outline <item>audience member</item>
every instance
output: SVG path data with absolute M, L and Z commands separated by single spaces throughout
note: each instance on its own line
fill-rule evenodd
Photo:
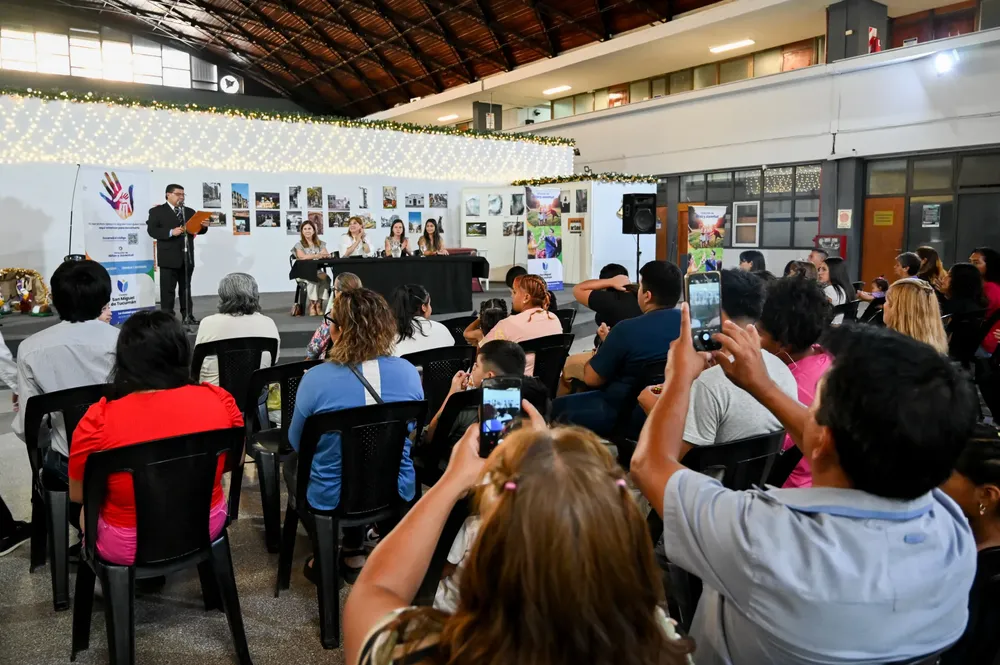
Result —
M 324 358 L 330 346 L 330 321 L 328 316 L 337 297 L 345 291 L 362 287 L 362 283 L 359 277 L 353 273 L 345 272 L 337 274 L 333 282 L 333 296 L 330 300 L 324 320 L 316 330 L 307 346 L 306 360 L 318 360 Z
M 783 275 L 785 277 L 796 275 L 804 277 L 808 279 L 818 280 L 818 271 L 816 265 L 809 261 L 792 260 L 786 266 Z
M 23 521 L 15 521 L 1 495 L 0 497 L 0 557 L 11 552 L 30 538 L 30 524 Z M 12 392 L 13 400 L 16 405 L 17 375 L 16 364 L 9 349 L 4 341 L 2 332 L 0 332 L 0 384 L 6 385 Z
M 547 296 L 545 308 L 548 311 L 553 313 L 557 312 L 558 308 L 558 302 L 555 294 L 552 290 L 547 290 Z
M 486 334 L 496 325 L 497 321 L 492 321 L 492 325 L 487 329 L 484 328 L 481 316 L 475 319 L 464 331 L 464 336 L 467 342 L 471 345 L 478 345 Z M 523 266 L 514 265 L 506 272 L 505 281 L 507 287 L 513 291 L 515 279 L 523 275 L 528 275 L 527 270 Z M 506 302 L 504 300 L 504 309 L 505 313 L 503 318 L 506 318 L 507 312 Z M 499 299 L 490 299 L 491 302 Z
M 808 262 L 818 269 L 820 265 L 826 261 L 829 256 L 829 254 L 827 250 L 820 248 L 815 248 L 810 251 L 807 261 Z
M 895 276 L 899 279 L 916 276 L 920 269 L 921 263 L 920 257 L 916 253 L 910 252 L 906 252 L 897 256 L 893 269 Z
M 979 247 L 974 250 L 970 257 L 970 261 L 982 274 L 984 282 L 984 291 L 987 301 L 986 317 L 991 317 L 1000 307 L 1000 252 L 988 247 Z M 994 352 L 998 343 L 997 332 L 1000 328 L 1000 320 L 989 331 L 984 338 L 981 349 L 982 355 L 991 356 Z
M 392 309 L 396 319 L 397 335 L 393 355 L 401 356 L 432 349 L 454 346 L 454 338 L 446 325 L 430 319 L 433 311 L 430 294 L 420 285 L 410 284 L 397 287 L 391 297 Z
M 970 383 L 946 358 L 924 345 L 885 328 L 850 326 L 831 329 L 823 341 L 834 360 L 810 409 L 776 385 L 769 374 L 755 329 L 726 321 L 718 338 L 724 348 L 712 356 L 729 378 L 778 417 L 811 463 L 812 488 L 731 491 L 710 477 L 686 469 L 679 463 L 693 382 L 703 373 L 707 357 L 694 351 L 687 308 L 683 308 L 681 336 L 671 348 L 663 394 L 646 423 L 631 462 L 632 478 L 663 520 L 665 552 L 670 561 L 700 578 L 705 583 L 691 629 L 700 662 L 847 664 L 906 661 L 945 649 L 960 637 L 966 625 L 968 592 L 975 573 L 975 540 L 964 516 L 937 486 L 947 478 L 975 422 L 978 403 Z
M 17 365 L 9 348 L 4 340 L 2 331 L 0 331 L 0 383 L 8 386 L 15 398 L 17 393 Z
M 995 596 L 1000 578 L 1000 441 L 997 430 L 991 426 L 979 426 L 974 436 L 966 445 L 950 477 L 941 488 L 958 504 L 970 524 L 978 549 L 976 573 L 969 598 L 969 620 L 962 638 L 942 657 L 941 665 L 964 665 L 974 663 L 994 663 L 1000 648 L 1000 633 L 996 629 L 1000 621 L 1000 599 Z
M 768 434 L 781 429 L 780 421 L 749 394 L 728 379 L 719 365 L 702 372 L 690 389 L 691 397 L 683 434 L 681 458 L 693 447 L 717 444 Z M 763 286 L 759 279 L 748 273 L 733 269 L 722 271 L 721 293 L 722 321 L 732 321 L 742 327 L 754 325 L 761 316 L 764 302 Z M 796 380 L 784 361 L 765 349 L 762 354 L 764 364 L 771 379 L 788 395 L 795 396 L 798 390 Z M 639 403 L 648 414 L 662 394 L 647 388 L 640 396 Z
M 765 270 L 760 270 L 758 271 L 751 271 L 751 273 L 757 277 L 766 285 L 776 280 L 778 278 L 769 271 Z
M 336 297 L 330 314 L 332 347 L 327 355 L 328 361 L 308 371 L 299 384 L 293 418 L 288 434 L 290 445 L 298 451 L 306 420 L 311 415 L 376 404 L 375 394 L 371 394 L 360 378 L 364 378 L 384 402 L 423 400 L 424 394 L 419 374 L 414 366 L 401 358 L 391 357 L 398 330 L 393 314 L 382 296 L 366 288 L 345 290 Z M 321 436 L 314 458 L 308 496 L 310 505 L 319 510 L 333 510 L 339 505 L 341 484 L 341 435 L 335 432 Z M 363 526 L 343 529 L 341 572 L 347 582 L 353 582 L 364 563 Z M 407 437 L 400 463 L 398 486 L 400 498 L 408 502 L 414 498 L 416 480 L 414 467 L 410 457 L 410 441 Z M 295 495 L 297 457 L 293 456 L 282 465 L 290 497 Z M 310 557 L 304 571 L 308 579 L 316 581 Z
M 644 517 L 628 490 L 623 473 L 596 435 L 573 427 L 548 430 L 536 411 L 531 425 L 513 433 L 484 461 L 478 455 L 478 428 L 472 427 L 455 447 L 446 472 L 372 554 L 368 565 L 352 590 L 344 612 L 345 661 L 365 665 L 412 663 L 625 663 L 686 664 L 695 644 L 678 638 L 674 626 L 663 614 L 663 588 Z M 481 524 L 470 544 L 458 588 L 458 607 L 454 613 L 411 606 L 451 508 L 474 486 Z
M 797 385 L 799 402 L 806 406 L 811 405 L 816 395 L 818 383 L 827 370 L 832 360 L 817 344 L 830 323 L 833 309 L 818 282 L 798 277 L 791 277 L 776 281 L 768 285 L 761 315 L 757 325 L 763 350 L 782 360 L 788 367 Z M 809 461 L 803 457 L 782 487 L 810 487 L 812 482 Z M 783 451 L 796 445 L 789 434 L 784 440 Z
M 943 301 L 948 282 L 948 273 L 944 268 L 938 253 L 934 248 L 927 246 L 920 246 L 915 252 L 922 262 L 916 276 L 921 279 L 928 282 L 934 289 L 939 302 Z
M 69 463 L 70 501 L 82 504 L 86 463 L 91 453 L 193 433 L 244 426 L 244 422 L 239 408 L 228 392 L 209 384 L 195 385 L 190 376 L 191 347 L 183 327 L 169 312 L 143 311 L 133 315 L 124 323 L 117 341 L 116 358 L 111 383 L 112 399 L 103 398 L 89 409 L 75 429 Z M 132 476 L 126 472 L 110 476 L 106 498 L 99 517 L 96 547 L 101 558 L 113 564 L 132 565 L 136 551 L 136 516 Z M 221 455 L 217 467 L 209 521 L 209 534 L 213 539 L 226 524 L 227 506 L 220 484 L 226 457 Z
M 483 335 L 488 334 L 496 325 L 500 321 L 509 315 L 507 304 L 505 299 L 500 298 L 492 298 L 483 301 L 480 305 L 479 315 L 480 329 Z
M 641 316 L 619 322 L 608 334 L 604 342 L 584 367 L 582 380 L 588 387 L 601 389 L 559 397 L 553 402 L 553 419 L 587 427 L 601 436 L 610 436 L 624 402 L 636 381 L 640 379 L 646 366 L 651 362 L 665 358 L 671 342 L 676 338 L 679 328 L 679 314 L 675 307 L 681 295 L 682 283 L 681 271 L 675 264 L 664 261 L 650 261 L 641 268 L 637 302 L 643 312 Z
M 508 288 L 509 289 L 513 289 L 514 281 L 518 276 L 527 275 L 528 272 L 523 266 L 515 265 L 508 270 L 505 277 L 505 282 Z
M 99 320 L 104 306 L 111 300 L 111 279 L 106 269 L 94 260 L 64 262 L 54 272 L 50 283 L 53 306 L 61 319 L 60 323 L 32 335 L 19 345 L 17 358 L 18 386 L 16 391 L 20 408 L 12 424 L 13 432 L 24 441 L 25 412 L 28 400 L 36 395 L 107 382 L 115 361 L 115 350 L 119 333 L 118 329 Z M 44 459 L 44 467 L 63 481 L 67 481 L 69 448 L 61 414 L 52 414 L 50 422 L 51 446 Z M 47 429 L 43 426 L 43 438 Z
M 764 254 L 758 250 L 745 250 L 740 253 L 738 269 L 748 272 L 759 272 L 766 271 L 766 264 Z
M 848 274 L 846 265 L 843 259 L 839 257 L 830 257 L 818 267 L 818 280 L 824 287 L 824 292 L 831 303 L 834 307 L 849 303 L 856 299 L 856 293 Z M 832 323 L 840 326 L 845 316 L 841 313 L 834 316 Z
M 331 256 L 324 241 L 318 235 L 316 227 L 312 222 L 307 220 L 302 222 L 299 229 L 300 239 L 293 247 L 292 252 L 297 260 L 312 260 L 328 258 Z M 307 288 L 307 298 L 309 302 L 308 312 L 309 316 L 320 316 L 323 312 L 323 306 L 329 295 L 329 274 L 324 270 L 318 270 L 315 279 L 304 280 Z
M 887 292 L 884 307 L 884 322 L 887 327 L 914 339 L 929 345 L 942 354 L 948 354 L 948 340 L 941 319 L 940 309 L 932 287 L 928 282 L 915 277 L 898 280 L 892 284 Z
M 859 300 L 870 302 L 879 298 L 884 298 L 885 294 L 889 287 L 888 281 L 883 277 L 878 277 L 871 281 L 870 291 L 858 291 L 856 294 Z
M 523 275 L 515 278 L 512 293 L 512 314 L 499 322 L 489 333 L 482 338 L 480 345 L 496 339 L 504 339 L 518 343 L 538 338 L 562 333 L 562 326 L 558 317 L 545 309 L 549 299 L 545 281 L 537 275 Z M 533 356 L 528 358 L 526 371 L 529 375 L 533 373 Z
M 979 311 L 985 311 L 988 305 L 984 290 L 984 282 L 981 274 L 975 266 L 969 263 L 957 263 L 951 267 L 947 281 L 947 297 L 940 305 L 942 315 L 959 315 Z
M 202 320 L 197 332 L 196 345 L 230 339 L 254 337 L 277 339 L 280 347 L 280 335 L 274 321 L 260 312 L 259 292 L 257 282 L 251 275 L 244 273 L 230 273 L 220 281 L 218 289 L 219 298 L 218 313 L 209 316 Z M 217 357 L 212 354 L 204 359 L 200 374 L 200 382 L 219 385 L 219 373 Z M 272 360 L 266 351 L 261 358 L 261 368 L 272 366 Z

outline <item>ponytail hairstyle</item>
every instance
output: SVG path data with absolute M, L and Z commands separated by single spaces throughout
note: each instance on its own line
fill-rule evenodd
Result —
M 395 317 L 398 337 L 397 343 L 407 339 L 413 339 L 418 328 L 415 324 L 414 319 L 421 314 L 422 307 L 430 303 L 430 296 L 424 287 L 414 284 L 407 284 L 396 288 L 391 295 L 392 310 Z M 421 328 L 421 335 L 427 336 Z

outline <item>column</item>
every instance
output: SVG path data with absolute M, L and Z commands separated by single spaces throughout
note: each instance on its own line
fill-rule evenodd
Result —
M 827 62 L 832 62 L 869 53 L 869 28 L 876 28 L 883 49 L 887 48 L 888 32 L 887 6 L 874 0 L 843 0 L 829 6 L 827 12 Z

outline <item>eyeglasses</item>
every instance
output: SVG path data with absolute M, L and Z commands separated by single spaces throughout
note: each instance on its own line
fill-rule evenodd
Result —
M 330 326 L 337 325 L 337 327 L 340 327 L 338 323 L 336 321 L 331 315 L 325 313 L 324 317 L 324 321 Z

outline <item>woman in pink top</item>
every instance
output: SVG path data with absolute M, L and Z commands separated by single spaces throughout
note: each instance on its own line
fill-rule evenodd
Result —
M 547 285 L 540 276 L 527 274 L 518 276 L 514 281 L 512 288 L 512 315 L 498 322 L 483 339 L 479 346 L 494 340 L 506 340 L 520 343 L 529 340 L 562 333 L 562 326 L 558 317 L 546 309 L 549 299 Z M 529 354 L 525 374 L 531 375 L 533 371 L 533 354 Z
M 831 363 L 831 359 L 816 343 L 829 325 L 832 315 L 832 307 L 821 286 L 814 280 L 793 276 L 774 281 L 769 284 L 761 316 L 757 323 L 762 348 L 784 361 L 795 378 L 798 388 L 798 399 L 803 405 L 810 406 L 816 394 L 818 382 Z M 803 457 L 782 487 L 811 487 L 812 481 L 809 461 Z M 796 443 L 787 435 L 782 448 L 787 450 Z
M 989 318 L 996 310 L 1000 309 L 1000 252 L 986 247 L 975 248 L 970 257 L 970 262 L 978 268 L 983 277 L 984 283 L 983 292 L 988 302 L 985 316 Z M 998 340 L 995 334 L 1000 328 L 1000 322 L 997 322 L 986 335 L 982 342 L 982 349 L 988 356 L 993 354 L 998 344 Z

